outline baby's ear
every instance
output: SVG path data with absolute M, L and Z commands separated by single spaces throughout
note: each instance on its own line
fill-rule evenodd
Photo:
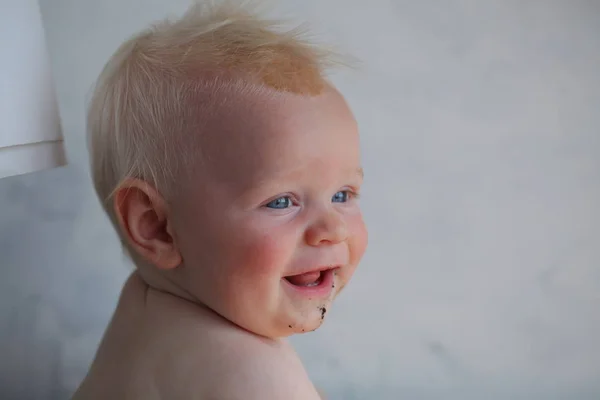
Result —
M 161 269 L 171 269 L 180 265 L 182 260 L 181 255 L 177 247 L 173 236 L 172 225 L 168 213 L 167 203 L 157 190 L 147 183 L 138 179 L 129 179 L 123 183 L 115 193 L 113 207 L 123 235 L 127 240 L 131 248 L 147 261 Z

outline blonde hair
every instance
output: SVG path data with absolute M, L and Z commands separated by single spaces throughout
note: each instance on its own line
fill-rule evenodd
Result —
M 306 95 L 317 95 L 327 85 L 325 73 L 326 67 L 346 62 L 332 51 L 312 44 L 302 38 L 304 31 L 298 28 L 279 32 L 280 23 L 259 17 L 254 4 L 241 4 L 230 1 L 195 3 L 180 19 L 162 21 L 135 35 L 120 46 L 104 67 L 95 86 L 88 113 L 87 124 L 92 179 L 97 193 L 113 224 L 117 224 L 111 200 L 122 183 L 129 178 L 139 178 L 161 191 L 168 191 L 179 171 L 186 167 L 186 160 L 192 159 L 185 138 L 197 134 L 199 120 L 207 112 L 226 101 L 218 95 L 225 88 L 241 91 L 276 92 L 290 92 Z

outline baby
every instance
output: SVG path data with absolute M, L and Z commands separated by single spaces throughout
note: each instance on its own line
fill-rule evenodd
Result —
M 88 374 L 73 398 L 78 399 L 143 399 L 188 400 L 192 399 L 297 400 L 320 399 L 294 349 L 284 340 L 291 335 L 316 330 L 328 315 L 332 301 L 349 281 L 367 246 L 367 233 L 357 200 L 362 180 L 357 124 L 341 94 L 325 79 L 324 70 L 333 60 L 330 53 L 301 40 L 297 31 L 281 32 L 251 9 L 229 3 L 207 6 L 195 5 L 179 20 L 163 22 L 125 42 L 106 65 L 95 89 L 88 116 L 91 168 L 96 191 L 137 269 L 125 284 L 118 305 Z

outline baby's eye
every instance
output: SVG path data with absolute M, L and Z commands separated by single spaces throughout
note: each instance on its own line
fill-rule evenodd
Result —
M 293 205 L 292 200 L 289 196 L 284 196 L 279 198 L 278 198 L 270 202 L 265 205 L 267 208 L 280 209 L 286 209 Z
M 340 191 L 335 194 L 332 198 L 332 202 L 336 202 L 343 203 L 348 201 L 351 196 L 351 195 L 350 191 L 346 190 L 342 191 Z

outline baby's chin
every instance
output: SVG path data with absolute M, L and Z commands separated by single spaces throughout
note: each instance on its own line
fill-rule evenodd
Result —
M 238 325 L 247 331 L 259 336 L 274 340 L 287 338 L 293 335 L 307 333 L 315 331 L 322 326 L 327 316 L 328 311 L 330 307 L 330 301 L 317 306 L 311 306 L 304 310 L 299 310 L 291 315 L 289 314 L 274 323 L 265 321 L 267 325 L 260 325 L 248 326 Z
M 289 335 L 306 333 L 315 331 L 321 327 L 327 317 L 331 304 L 331 300 L 325 301 L 317 305 L 312 305 L 306 310 L 300 313 L 293 320 L 287 327 Z

